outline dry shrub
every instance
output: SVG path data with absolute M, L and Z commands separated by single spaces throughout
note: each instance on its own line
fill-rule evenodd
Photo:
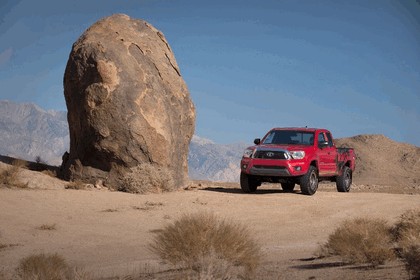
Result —
M 80 181 L 72 181 L 68 183 L 65 187 L 65 189 L 84 190 L 87 188 L 85 183 L 84 183 Z
M 27 161 L 20 159 L 16 159 L 12 161 L 12 165 L 20 168 L 27 169 L 29 164 Z
M 339 255 L 346 261 L 357 264 L 369 264 L 373 266 L 384 264 L 386 260 L 391 260 L 395 258 L 392 247 L 392 240 L 389 227 L 387 225 L 386 221 L 379 219 L 356 218 L 351 220 L 346 221 L 340 226 L 329 236 L 328 241 L 323 247 L 322 251 L 327 252 L 332 255 Z
M 261 257 L 260 249 L 258 245 L 247 228 L 239 223 L 222 219 L 218 219 L 215 215 L 207 213 L 199 213 L 195 214 L 185 215 L 171 224 L 167 225 L 163 230 L 157 231 L 154 239 L 150 246 L 151 250 L 158 255 L 164 260 L 174 265 L 179 265 L 193 270 L 199 274 L 212 274 L 214 278 L 205 278 L 208 279 L 230 279 L 227 274 L 239 267 L 246 271 L 237 273 L 245 275 L 253 272 L 258 265 Z
M 395 225 L 393 229 L 393 235 L 394 239 L 397 243 L 399 254 L 403 261 L 409 274 L 412 275 L 413 278 L 420 279 L 420 209 L 406 211 L 406 212 L 401 215 L 399 219 Z
M 25 168 L 26 166 L 26 162 L 22 160 L 14 160 L 12 164 L 12 165 L 6 167 L 0 170 L 0 184 L 2 184 L 8 187 L 28 188 L 28 183 L 22 183 L 19 178 L 20 167 L 21 168 Z
M 148 163 L 144 163 L 130 169 L 130 172 L 126 174 L 124 178 L 124 182 L 123 186 L 119 188 L 119 191 L 124 191 L 124 192 L 145 194 L 146 193 L 158 193 L 170 191 L 174 190 L 175 186 L 172 173 L 167 168 L 161 167 L 156 166 Z
M 398 244 L 403 246 L 407 243 L 411 243 L 412 239 L 420 239 L 420 209 L 416 209 L 414 210 L 409 210 L 403 213 L 393 228 L 392 231 L 394 239 Z
M 57 172 L 52 170 L 44 170 L 40 173 L 42 173 L 51 177 L 57 177 Z
M 64 259 L 64 258 L 56 254 L 38 254 L 29 256 L 21 260 L 19 265 L 17 269 L 17 273 L 21 280 L 77 280 L 90 279 L 89 275 L 79 269 L 70 267 Z
M 56 229 L 56 224 L 44 224 L 38 227 L 37 228 L 37 229 L 42 230 L 56 230 L 57 228 Z

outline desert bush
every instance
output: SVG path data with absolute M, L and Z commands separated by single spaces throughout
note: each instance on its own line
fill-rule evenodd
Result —
M 413 209 L 405 212 L 401 215 L 399 219 L 394 226 L 392 230 L 393 237 L 396 242 L 403 246 L 407 243 L 412 243 L 412 239 L 420 239 L 420 209 Z
M 147 193 L 157 193 L 171 191 L 175 189 L 175 186 L 172 173 L 168 169 L 163 167 L 159 167 L 148 163 L 144 163 L 130 169 L 130 172 L 126 174 L 123 180 L 124 182 L 123 186 L 118 190 L 131 193 L 138 193 L 142 194 Z
M 231 273 L 234 267 L 241 267 L 244 271 L 237 273 L 245 275 L 253 272 L 258 265 L 261 257 L 260 249 L 258 245 L 247 228 L 239 223 L 217 218 L 215 215 L 207 213 L 197 213 L 184 216 L 172 223 L 168 225 L 161 231 L 157 231 L 154 239 L 150 245 L 151 250 L 158 255 L 164 260 L 174 265 L 179 265 L 191 269 L 200 274 L 213 274 L 214 277 L 219 275 L 221 279 L 226 279 L 227 273 Z
M 83 271 L 77 268 L 73 268 L 68 265 L 64 258 L 56 254 L 38 254 L 29 256 L 21 260 L 17 269 L 17 274 L 21 280 L 77 280 L 90 279 L 89 275 Z
M 36 228 L 39 230 L 48 230 L 46 231 L 52 230 L 56 230 L 57 228 L 56 229 L 56 224 L 44 224 Z
M 82 182 L 77 180 L 78 181 L 72 181 L 68 183 L 65 187 L 65 189 L 67 189 L 82 190 L 86 189 L 86 184 Z
M 57 177 L 57 172 L 53 170 L 44 170 L 40 173 L 42 173 L 51 177 Z
M 357 218 L 356 219 L 348 220 L 344 222 L 329 236 L 328 241 L 323 247 L 322 251 L 327 252 L 332 255 L 339 255 L 346 261 L 350 263 L 361 264 L 368 264 L 375 266 L 386 263 L 385 261 L 394 259 L 395 255 L 392 248 L 392 241 L 390 228 L 384 220 L 379 219 Z
M 38 164 L 45 164 L 46 162 L 41 158 L 42 157 L 38 155 L 38 156 L 35 157 L 35 162 Z
M 27 161 L 20 159 L 15 159 L 12 161 L 12 165 L 20 168 L 27 169 L 29 164 Z
M 26 166 L 24 161 L 20 160 L 16 160 L 11 164 L 13 165 L 7 166 L 5 167 L 0 170 L 0 184 L 2 184 L 6 186 L 7 187 L 12 187 L 27 188 L 29 184 L 25 183 L 22 183 L 19 178 L 19 176 L 20 168 L 24 168 Z
M 420 279 L 420 208 L 415 210 L 409 210 L 402 214 L 392 230 L 394 240 L 397 244 L 399 255 L 402 259 L 405 265 L 406 269 L 411 276 L 416 279 Z

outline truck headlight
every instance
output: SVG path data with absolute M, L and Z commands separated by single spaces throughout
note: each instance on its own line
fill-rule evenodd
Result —
M 250 158 L 252 155 L 254 151 L 253 149 L 246 149 L 243 154 L 243 157 L 246 158 Z
M 305 156 L 305 152 L 303 151 L 292 151 L 291 150 L 290 155 L 293 159 L 303 159 Z

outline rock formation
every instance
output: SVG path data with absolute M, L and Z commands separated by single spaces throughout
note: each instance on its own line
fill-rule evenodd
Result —
M 163 34 L 145 21 L 133 19 L 126 15 L 118 14 L 103 19 L 92 25 L 74 44 L 64 73 L 64 93 L 68 110 L 68 117 L 70 136 L 70 152 L 63 160 L 62 166 L 64 177 L 68 179 L 90 181 L 101 180 L 116 187 L 121 183 L 120 177 L 131 168 L 143 163 L 150 163 L 159 167 L 167 168 L 172 171 L 176 185 L 180 186 L 186 183 L 188 176 L 188 167 L 187 162 L 188 146 L 194 132 L 195 122 L 195 110 L 186 85 L 181 76 L 180 71 L 170 47 Z

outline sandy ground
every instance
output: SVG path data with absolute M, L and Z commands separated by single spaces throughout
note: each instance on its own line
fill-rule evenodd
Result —
M 236 184 L 206 184 L 186 190 L 162 194 L 138 195 L 103 190 L 64 190 L 65 182 L 37 173 L 38 178 L 31 177 L 33 172 L 25 170 L 21 176 L 34 179 L 29 182 L 31 190 L 0 188 L 0 244 L 8 245 L 0 250 L 0 268 L 7 274 L 13 271 L 22 257 L 37 253 L 57 253 L 63 256 L 71 263 L 93 273 L 96 279 L 127 275 L 146 271 L 158 273 L 163 280 L 170 274 L 168 267 L 160 263 L 158 258 L 146 248 L 155 231 L 186 213 L 205 211 L 212 212 L 220 216 L 242 222 L 252 229 L 264 252 L 263 263 L 257 274 L 258 279 L 408 279 L 403 264 L 396 261 L 374 269 L 345 265 L 335 258 L 313 259 L 314 254 L 320 243 L 324 243 L 331 232 L 345 219 L 356 217 L 373 217 L 384 218 L 392 224 L 405 210 L 420 207 L 420 196 L 416 194 L 362 192 L 355 187 L 355 192 L 345 193 L 334 192 L 332 185 L 321 185 L 315 196 L 307 196 L 296 193 L 284 193 L 276 186 L 264 186 L 254 194 L 243 194 Z M 38 229 L 43 225 L 55 228 L 48 230 Z

